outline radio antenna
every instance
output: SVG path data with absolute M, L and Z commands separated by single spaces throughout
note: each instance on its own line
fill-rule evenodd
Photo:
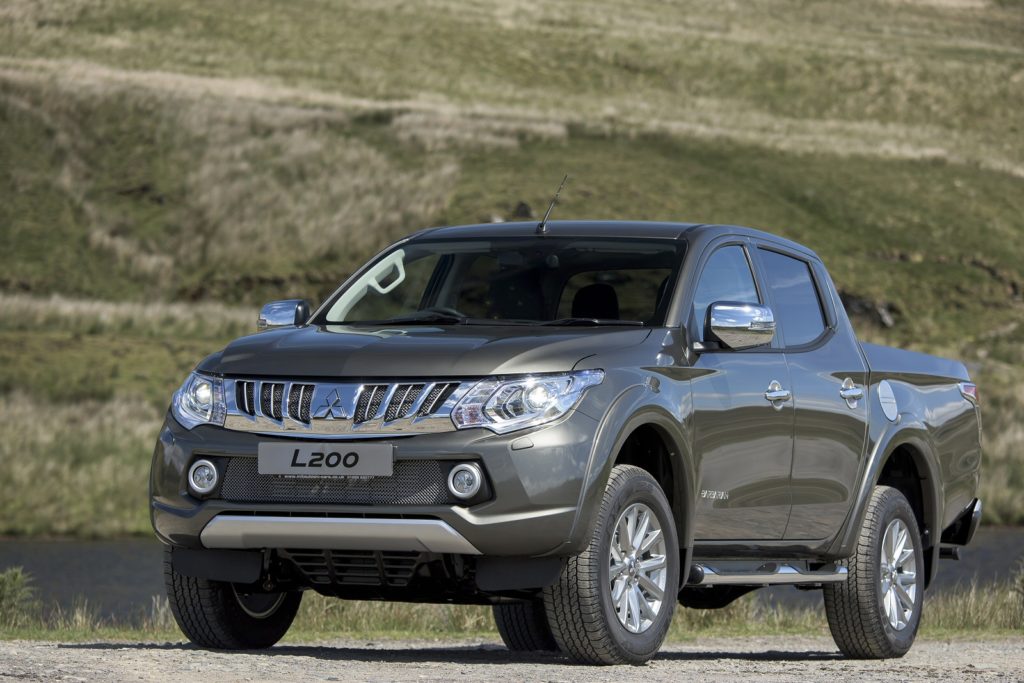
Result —
M 567 181 L 569 176 L 566 174 L 560 184 L 548 208 L 539 224 L 537 225 L 536 234 L 539 235 L 543 235 L 547 233 L 547 222 L 558 201 L 560 193 Z

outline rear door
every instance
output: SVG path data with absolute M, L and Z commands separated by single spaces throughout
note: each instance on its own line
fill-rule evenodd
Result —
M 867 422 L 866 395 L 867 369 L 857 341 L 845 316 L 841 319 L 827 274 L 820 262 L 769 243 L 760 243 L 755 251 L 777 323 L 777 336 L 784 347 L 795 404 L 794 446 L 791 483 L 792 509 L 785 533 L 786 540 L 819 540 L 829 538 L 840 530 L 851 505 L 865 448 Z
M 696 540 L 760 540 L 781 539 L 789 516 L 790 502 L 789 487 L 794 419 L 793 400 L 772 404 L 764 394 L 775 381 L 784 389 L 789 388 L 789 373 L 780 345 L 737 351 L 723 349 L 702 351 L 694 366 L 699 371 L 691 383 L 694 406 L 694 451 L 699 459 L 699 486 L 695 522 Z M 764 304 L 766 298 L 753 277 L 747 241 L 726 239 L 709 247 L 704 253 L 688 316 L 690 335 L 703 343 L 708 308 L 713 302 L 726 301 Z

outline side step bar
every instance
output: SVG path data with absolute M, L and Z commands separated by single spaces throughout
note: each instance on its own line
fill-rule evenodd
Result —
M 799 569 L 788 564 L 776 563 L 767 563 L 751 570 L 729 571 L 695 563 L 691 567 L 687 585 L 694 586 L 735 585 L 789 585 L 831 583 L 841 582 L 847 579 L 848 571 L 846 567 L 831 565 L 815 570 Z

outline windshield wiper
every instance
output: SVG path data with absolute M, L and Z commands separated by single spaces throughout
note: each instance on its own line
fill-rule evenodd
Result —
M 449 314 L 437 313 L 429 313 L 422 315 L 410 315 L 378 320 L 351 321 L 345 324 L 372 325 L 406 325 L 429 324 L 467 324 L 470 319 L 463 317 Z
M 570 317 L 539 323 L 543 326 L 644 326 L 645 322 L 633 320 L 608 319 L 598 318 Z

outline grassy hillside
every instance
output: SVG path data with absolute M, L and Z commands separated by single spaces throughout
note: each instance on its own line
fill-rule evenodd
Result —
M 294 295 L 318 300 L 369 254 L 399 236 L 426 225 L 507 219 L 521 200 L 540 213 L 563 172 L 573 176 L 556 217 L 635 218 L 738 223 L 762 227 L 806 243 L 824 256 L 865 338 L 957 357 L 968 362 L 983 388 L 986 439 L 985 497 L 990 521 L 1024 523 L 1024 352 L 1024 5 L 1018 0 L 723 3 L 547 3 L 524 0 L 397 2 L 227 2 L 7 0 L 0 9 L 0 479 L 15 482 L 17 494 L 0 497 L 0 533 L 106 534 L 145 530 L 146 455 L 168 395 L 193 363 L 248 327 L 261 301 Z M 57 491 L 93 491 L 78 511 L 51 504 L 28 484 L 44 473 Z M 139 428 L 122 429 L 110 415 L 130 415 Z M 119 491 L 121 503 L 97 509 Z M 61 416 L 41 426 L 36 414 Z

